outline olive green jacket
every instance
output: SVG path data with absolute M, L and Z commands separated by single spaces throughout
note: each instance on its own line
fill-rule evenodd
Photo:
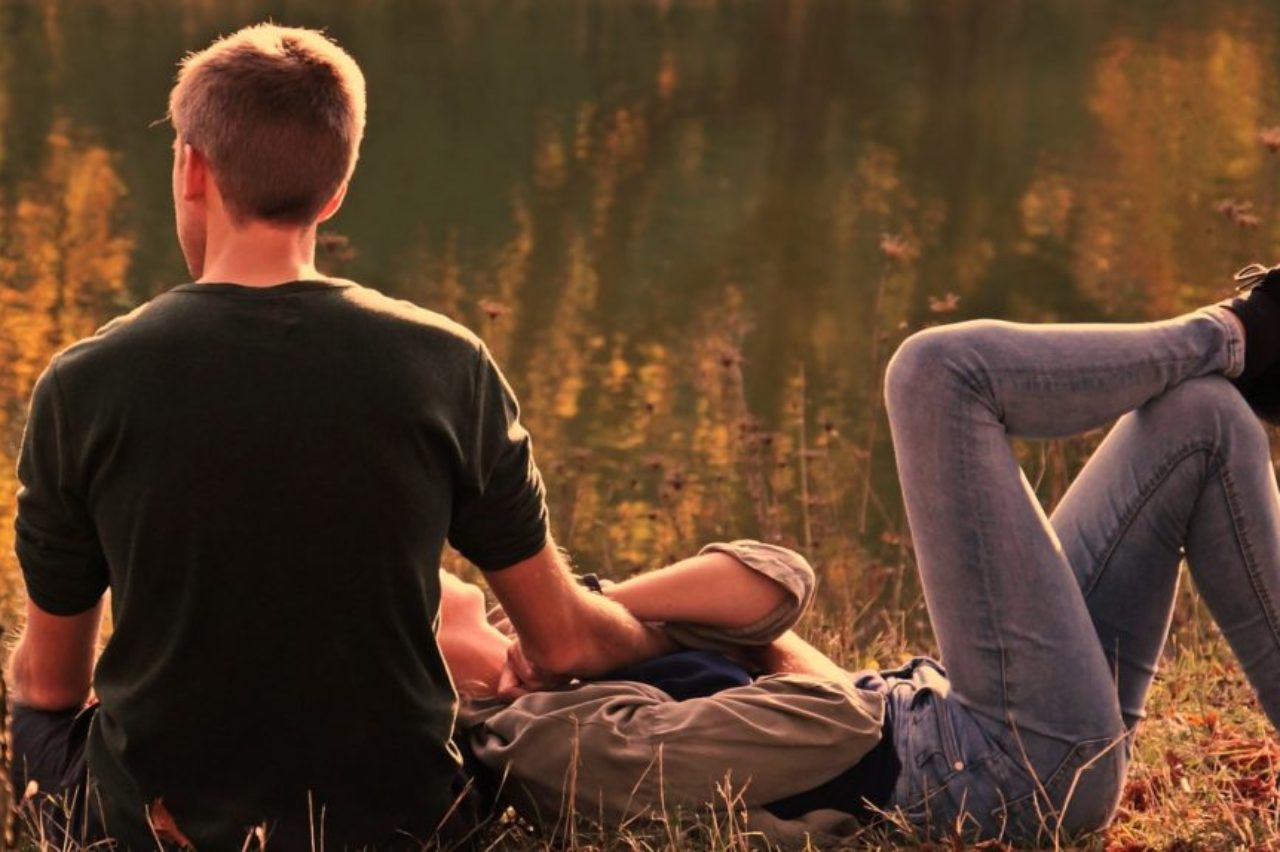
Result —
M 833 682 L 796 674 L 766 675 L 745 686 L 724 690 L 708 697 L 677 701 L 655 686 L 625 681 L 585 683 L 569 689 L 528 694 L 509 705 L 468 702 L 461 709 L 458 723 L 478 761 L 504 780 L 504 797 L 524 815 L 549 828 L 573 813 L 598 820 L 606 828 L 617 829 L 632 822 L 712 806 L 721 817 L 732 811 L 738 827 L 787 845 L 852 833 L 859 826 L 850 815 L 830 810 L 815 811 L 798 820 L 781 820 L 761 806 L 813 788 L 849 769 L 881 740 L 885 699 L 878 693 L 853 687 L 853 680 Z M 775 579 L 791 592 L 791 600 L 749 630 L 721 631 L 688 625 L 667 625 L 682 643 L 702 649 L 729 650 L 735 646 L 767 643 L 792 626 L 812 601 L 815 576 L 805 560 L 790 550 L 752 541 L 711 544 L 703 550 L 722 550 Z

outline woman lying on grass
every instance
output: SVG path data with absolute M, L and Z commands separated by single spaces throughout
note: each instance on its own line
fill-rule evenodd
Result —
M 715 801 L 726 778 L 754 828 L 786 840 L 803 831 L 845 835 L 876 808 L 895 812 L 921 833 L 1032 842 L 1098 830 L 1111 820 L 1123 785 L 1131 743 L 1168 631 L 1182 556 L 1274 726 L 1280 717 L 1280 499 L 1261 416 L 1275 422 L 1280 411 L 1280 272 L 1253 267 L 1242 272 L 1241 296 L 1173 319 L 1141 324 L 1024 325 L 985 319 L 925 330 L 906 340 L 887 367 L 886 398 L 902 489 L 928 609 L 946 670 L 922 657 L 897 672 L 849 674 L 785 631 L 748 660 L 770 674 L 753 681 L 721 657 L 704 657 L 692 690 L 653 688 L 671 673 L 636 670 L 567 690 L 531 692 L 508 706 L 468 700 L 461 722 L 475 757 L 527 799 L 526 817 L 554 821 L 566 805 L 613 825 L 646 811 Z M 643 618 L 673 622 L 673 641 L 724 649 L 725 640 L 750 645 L 776 633 L 805 603 L 796 582 L 798 558 L 740 543 L 717 581 L 676 583 L 680 569 L 609 589 Z M 448 604 L 441 638 L 464 694 L 477 700 L 514 674 L 536 683 L 517 645 L 485 624 L 478 595 Z M 1011 452 L 1010 437 L 1054 439 L 1099 427 L 1120 418 L 1048 518 Z M 782 612 L 767 594 L 732 604 L 739 587 L 769 590 L 764 574 L 791 603 Z
M 847 673 L 788 630 L 811 603 L 814 572 L 800 555 L 780 547 L 747 540 L 709 545 L 696 557 L 601 590 L 645 621 L 665 622 L 674 652 L 566 690 L 531 692 L 508 705 L 494 697 L 514 641 L 487 621 L 480 589 L 443 573 L 440 645 L 462 698 L 457 737 L 487 800 L 502 777 L 502 799 L 536 822 L 553 825 L 569 807 L 615 828 L 660 806 L 688 810 L 722 799 L 715 786 L 741 794 L 752 828 L 786 841 L 826 828 L 828 821 L 807 816 L 826 801 L 835 802 L 845 816 L 870 817 L 867 803 L 886 805 L 895 773 L 893 748 L 882 736 L 886 701 L 877 691 L 857 688 Z

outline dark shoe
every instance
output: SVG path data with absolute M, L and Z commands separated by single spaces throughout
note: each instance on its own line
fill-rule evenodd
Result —
M 1280 423 L 1280 266 L 1267 268 L 1259 264 L 1250 264 L 1235 274 L 1237 296 L 1221 303 L 1240 319 L 1245 329 L 1245 361 L 1243 374 L 1230 379 L 1258 415 L 1269 422 Z
M 1242 391 L 1246 400 L 1257 415 L 1265 421 L 1275 426 L 1280 426 L 1280 366 L 1276 366 L 1257 377 L 1248 392 Z

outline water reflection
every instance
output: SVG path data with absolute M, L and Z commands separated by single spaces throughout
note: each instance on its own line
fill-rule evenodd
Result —
M 12 606 L 17 563 L 13 554 L 13 496 L 17 487 L 15 471 L 17 445 L 25 419 L 25 407 L 35 380 L 54 352 L 94 330 L 104 319 L 128 306 L 121 298 L 133 248 L 133 240 L 120 234 L 113 223 L 116 206 L 124 191 L 106 149 L 80 141 L 70 123 L 60 120 L 45 138 L 46 158 L 38 173 L 16 182 L 13 192 L 0 191 L 0 301 L 0 470 L 0 483 L 4 520 L 0 530 L 0 601 Z
M 321 251 L 322 266 L 461 319 L 487 338 L 519 393 L 549 484 L 556 532 L 583 564 L 616 575 L 686 552 L 712 536 L 765 535 L 807 547 L 826 576 L 828 600 L 866 612 L 868 633 L 917 601 L 878 387 L 884 362 L 902 336 L 927 324 L 983 315 L 1032 320 L 1154 319 L 1216 298 L 1232 269 L 1252 259 L 1275 260 L 1277 157 L 1262 131 L 1280 123 L 1271 5 L 1239 1 L 1170 8 L 1161 2 L 820 2 L 548 3 L 362 2 L 222 3 L 141 1 L 0 4 L 0 513 L 0 585 L 10 605 L 17 580 L 11 552 L 13 463 L 32 380 L 54 351 L 110 317 L 181 281 L 184 268 L 171 235 L 167 128 L 155 128 L 178 56 L 261 16 L 327 28 L 364 64 L 371 88 L 369 136 L 348 202 Z M 1031 480 L 1052 505 L 1098 435 L 1021 450 Z

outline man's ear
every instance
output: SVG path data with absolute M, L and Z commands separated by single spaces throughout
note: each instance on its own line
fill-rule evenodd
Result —
M 325 221 L 335 215 L 344 200 L 348 186 L 348 182 L 344 181 L 339 187 L 337 191 L 334 195 L 321 209 L 316 220 L 317 224 Z
M 182 198 L 187 201 L 203 199 L 206 194 L 206 185 L 209 175 L 207 162 L 203 154 L 189 144 L 183 142 L 182 153 L 179 163 L 180 174 L 179 175 Z

